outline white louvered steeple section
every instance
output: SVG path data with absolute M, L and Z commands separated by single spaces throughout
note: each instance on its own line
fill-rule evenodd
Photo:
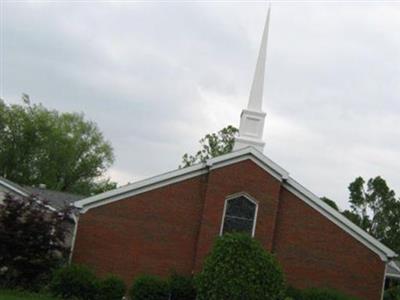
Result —
M 262 37 L 261 44 L 258 56 L 254 77 L 251 88 L 247 109 L 242 110 L 239 131 L 239 136 L 235 139 L 234 150 L 235 150 L 251 146 L 262 152 L 264 148 L 263 134 L 264 124 L 266 113 L 262 112 L 263 93 L 264 85 L 265 67 L 266 63 L 269 26 L 271 8 L 269 6 L 265 26 Z

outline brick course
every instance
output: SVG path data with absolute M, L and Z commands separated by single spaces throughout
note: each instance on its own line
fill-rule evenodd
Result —
M 278 180 L 250 160 L 247 160 L 210 171 L 208 175 L 202 175 L 92 209 L 80 216 L 73 258 L 73 262 L 86 264 L 94 268 L 99 275 L 110 273 L 119 274 L 129 286 L 136 275 L 144 273 L 166 276 L 173 271 L 188 275 L 201 270 L 203 261 L 220 231 L 225 198 L 230 195 L 244 192 L 258 201 L 258 212 L 255 235 L 268 251 L 273 251 L 283 267 L 288 283 L 296 287 L 331 287 L 359 297 L 360 299 L 375 300 L 380 299 L 385 265 L 377 255 L 305 203 L 286 190 Z

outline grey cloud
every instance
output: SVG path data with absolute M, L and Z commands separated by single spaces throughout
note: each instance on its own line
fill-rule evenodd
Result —
M 15 103 L 23 91 L 29 93 L 34 100 L 63 111 L 81 111 L 97 123 L 114 146 L 117 160 L 110 173 L 117 180 L 124 183 L 176 168 L 183 153 L 196 151 L 200 137 L 227 124 L 238 125 L 240 111 L 246 103 L 266 10 L 265 3 L 127 3 L 50 2 L 38 3 L 6 2 L 3 7 L 4 43 L 1 49 L 4 61 L 2 97 Z M 264 109 L 267 113 L 265 136 L 267 144 L 265 153 L 288 170 L 294 177 L 321 196 L 325 195 L 337 200 L 342 207 L 346 207 L 347 185 L 356 176 L 384 176 L 400 195 L 400 183 L 396 180 L 400 167 L 396 158 L 400 150 L 399 116 L 400 66 L 399 8 L 394 5 L 323 5 L 278 3 L 273 6 L 269 48 Z

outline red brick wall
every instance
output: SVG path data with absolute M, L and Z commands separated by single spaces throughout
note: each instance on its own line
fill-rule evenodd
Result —
M 225 200 L 227 196 L 242 192 L 246 193 L 258 201 L 258 213 L 256 226 L 255 237 L 262 242 L 266 249 L 271 250 L 277 205 L 279 197 L 280 187 L 280 182 L 257 165 L 249 160 L 248 160 L 214 170 L 210 173 L 208 182 L 201 228 L 198 244 L 195 271 L 201 270 L 202 263 L 205 257 L 210 250 L 215 239 L 219 235 L 220 231 Z
M 174 271 L 186 274 L 201 270 L 203 261 L 220 231 L 225 200 L 228 195 L 245 192 L 258 201 L 258 212 L 255 237 L 262 243 L 267 250 L 275 252 L 284 269 L 288 282 L 296 287 L 332 287 L 367 300 L 379 300 L 385 266 L 378 256 L 302 201 L 284 189 L 279 181 L 250 160 L 213 170 L 209 174 L 190 179 L 99 207 L 91 209 L 80 217 L 73 261 L 91 266 L 100 274 L 113 273 L 121 275 L 129 286 L 135 276 L 142 273 L 147 273 L 165 276 Z
M 314 287 L 327 287 L 334 288 L 363 299 L 376 300 L 381 299 L 381 291 L 383 282 L 384 264 L 377 255 L 326 218 L 288 191 L 284 189 L 281 196 L 276 235 L 276 243 L 273 248 L 283 268 L 288 282 L 292 285 L 299 288 Z
M 161 275 L 166 275 L 173 271 L 185 274 L 191 274 L 203 203 L 202 199 L 205 176 L 195 178 L 171 185 L 92 209 L 80 216 L 76 241 L 73 257 L 74 262 L 88 265 L 95 269 L 98 274 L 114 273 L 122 276 L 129 286 L 135 276 L 142 273 Z

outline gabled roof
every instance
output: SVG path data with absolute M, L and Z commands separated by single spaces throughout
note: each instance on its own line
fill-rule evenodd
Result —
M 386 271 L 386 277 L 400 279 L 400 261 L 392 261 L 388 263 Z
M 22 186 L 16 183 L 2 177 L 0 177 L 0 185 L 2 186 L 11 192 L 23 197 L 28 197 L 29 195 L 33 195 L 43 201 L 44 200 L 48 201 L 48 207 L 52 210 L 60 210 L 70 205 L 76 201 L 80 200 L 84 198 L 84 196 L 63 192 L 50 190 L 43 188 L 26 186 Z
M 16 183 L 6 179 L 2 177 L 0 177 L 0 185 L 7 189 L 8 190 L 17 194 L 20 196 L 27 197 L 29 194 L 24 188 Z
M 75 206 L 83 213 L 92 208 L 107 204 L 174 183 L 198 176 L 207 173 L 211 170 L 223 167 L 231 164 L 250 159 L 259 166 L 278 180 L 282 182 L 284 188 L 293 193 L 307 204 L 319 212 L 349 234 L 379 255 L 382 260 L 386 261 L 398 255 L 350 221 L 340 213 L 322 201 L 314 194 L 290 177 L 288 172 L 263 154 L 252 147 L 248 147 L 214 158 L 210 159 L 206 162 L 182 169 L 180 169 L 124 186 L 120 188 L 100 194 L 75 202 Z
M 34 187 L 24 186 L 24 188 L 28 193 L 36 196 L 40 198 L 41 199 L 46 199 L 52 207 L 53 207 L 57 210 L 60 210 L 66 207 L 71 205 L 75 202 L 84 198 L 86 197 L 84 196 L 70 193 L 58 191 L 55 191 L 47 189 L 36 187 Z

